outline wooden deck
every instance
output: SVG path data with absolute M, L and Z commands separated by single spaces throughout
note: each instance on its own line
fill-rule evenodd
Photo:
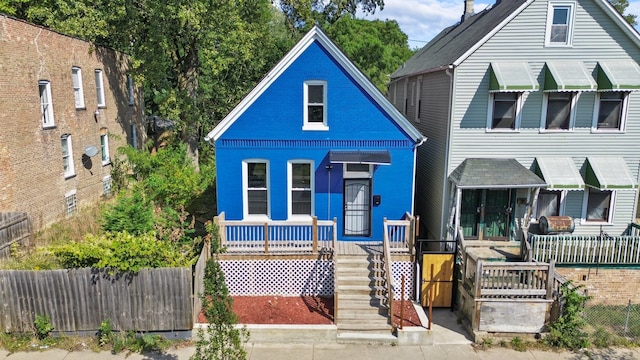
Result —
M 344 255 L 381 255 L 383 251 L 382 241 L 359 242 L 353 241 L 337 241 L 337 256 Z

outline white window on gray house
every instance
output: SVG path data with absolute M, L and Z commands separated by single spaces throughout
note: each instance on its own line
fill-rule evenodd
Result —
M 50 82 L 46 80 L 40 80 L 39 83 L 39 93 L 41 105 L 41 117 L 43 128 L 55 127 L 53 108 L 51 92 Z
M 619 91 L 610 91 L 608 92 L 598 92 L 596 95 L 596 109 L 593 113 L 597 116 L 594 120 L 593 127 L 599 130 L 618 130 L 623 131 L 626 127 L 626 117 L 629 92 Z
M 548 8 L 547 31 L 546 37 L 547 41 L 547 45 L 552 46 L 557 45 L 563 46 L 572 45 L 573 26 L 575 14 L 575 2 L 558 2 L 556 3 L 550 3 Z
M 568 130 L 572 129 L 575 115 L 575 104 L 577 93 L 571 92 L 548 92 L 544 94 L 545 99 L 544 104 L 545 108 L 543 112 L 545 116 L 544 121 L 544 130 Z
M 541 216 L 557 216 L 561 215 L 561 207 L 562 191 L 540 190 L 537 200 L 536 216 L 539 220 Z
M 131 106 L 133 106 L 135 102 L 134 96 L 134 92 L 133 79 L 129 73 L 127 76 L 127 80 L 128 100 L 128 104 Z
M 520 111 L 522 100 L 522 93 L 518 92 L 497 92 L 495 93 L 490 93 L 490 129 L 498 129 L 515 130 L 519 128 L 520 119 Z
M 304 119 L 303 130 L 328 130 L 327 115 L 327 85 L 326 81 L 305 81 L 304 86 Z
M 112 195 L 112 179 L 110 175 L 104 177 L 102 182 L 103 186 L 103 195 L 107 197 Z
M 306 161 L 290 161 L 288 171 L 289 175 L 289 179 L 288 183 L 289 187 L 289 216 L 304 215 L 313 215 L 313 166 L 312 162 Z
M 64 174 L 65 178 L 71 177 L 71 176 L 75 175 L 75 170 L 74 165 L 72 145 L 72 139 L 70 134 L 65 134 L 61 136 L 62 157 Z
M 589 222 L 612 223 L 613 206 L 615 197 L 615 192 L 608 190 L 601 190 L 589 187 L 585 190 L 586 202 L 586 207 L 585 220 Z
M 109 144 L 108 133 L 107 129 L 103 128 L 101 131 L 100 137 L 101 151 L 101 156 L 102 164 L 105 165 L 110 163 L 109 148 Z
M 85 108 L 85 104 L 82 83 L 82 77 L 81 68 L 77 67 L 72 67 L 72 79 L 74 95 L 76 109 L 81 109 Z
M 76 191 L 74 190 L 65 194 L 66 211 L 66 215 L 69 216 L 77 212 L 77 200 Z
M 259 215 L 269 217 L 269 176 L 268 165 L 267 161 L 257 160 L 255 161 L 243 161 L 243 168 L 244 210 L 244 215 L 249 217 Z
M 97 106 L 102 107 L 106 106 L 105 95 L 104 90 L 103 75 L 102 70 L 96 69 L 95 72 L 96 93 L 97 97 Z

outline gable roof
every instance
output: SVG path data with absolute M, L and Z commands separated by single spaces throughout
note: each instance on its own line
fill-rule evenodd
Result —
M 422 48 L 399 69 L 392 73 L 391 78 L 395 80 L 402 77 L 446 69 L 450 66 L 456 66 L 461 63 L 527 7 L 535 0 L 497 0 L 495 4 L 455 25 L 448 27 L 441 32 Z M 593 0 L 611 17 L 636 44 L 640 47 L 640 37 L 638 33 L 607 0 Z
M 356 82 L 391 118 L 397 124 L 400 129 L 416 143 L 421 143 L 427 139 L 395 108 L 377 88 L 341 51 L 327 36 L 320 28 L 314 26 L 278 63 L 220 123 L 204 137 L 206 141 L 217 140 L 261 95 L 275 81 L 309 46 L 315 42 L 319 43 L 327 52 Z

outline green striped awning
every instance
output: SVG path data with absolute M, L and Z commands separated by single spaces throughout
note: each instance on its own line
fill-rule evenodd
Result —
M 490 67 L 490 83 L 489 88 L 491 92 L 510 92 L 531 91 L 535 91 L 539 89 L 539 85 L 536 79 L 533 75 L 527 63 L 523 62 L 491 62 Z
M 535 172 L 543 178 L 547 184 L 547 190 L 580 190 L 585 188 L 585 184 L 582 177 L 577 169 L 573 160 L 568 157 L 536 157 L 536 167 Z
M 594 79 L 587 71 L 583 63 L 575 61 L 554 61 L 552 62 L 546 62 L 545 67 L 544 91 L 593 91 L 597 90 L 597 85 Z
M 638 184 L 628 168 L 624 159 L 620 157 L 595 157 L 588 157 L 586 164 L 585 183 L 589 186 L 603 190 L 633 190 L 638 188 Z
M 627 91 L 640 90 L 640 67 L 633 61 L 605 61 L 603 62 L 598 62 L 597 78 L 598 90 L 605 91 Z

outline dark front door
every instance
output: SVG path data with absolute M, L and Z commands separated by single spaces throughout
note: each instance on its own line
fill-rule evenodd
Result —
M 485 229 L 484 234 L 486 238 L 506 238 L 509 234 L 511 209 L 510 208 L 510 190 L 486 190 L 486 196 L 484 212 L 484 227 Z
M 462 191 L 461 207 L 460 212 L 460 224 L 462 228 L 463 236 L 468 238 L 491 239 L 497 239 L 508 238 L 512 219 L 511 212 L 511 190 L 507 189 L 492 190 L 484 189 L 471 189 Z
M 371 190 L 370 192 L 371 183 L 371 179 L 344 179 L 344 236 L 370 236 L 371 232 Z

